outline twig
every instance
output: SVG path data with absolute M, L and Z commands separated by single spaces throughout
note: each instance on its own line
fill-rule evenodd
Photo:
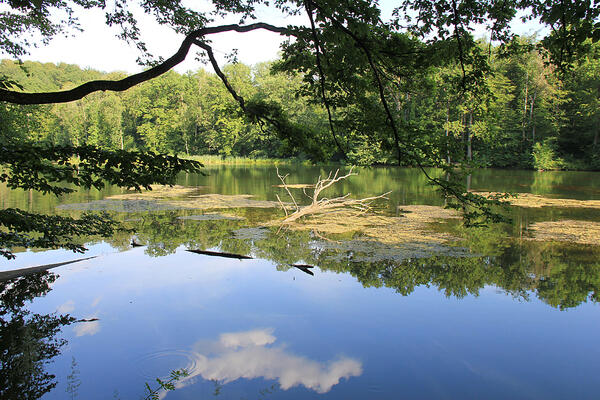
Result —
M 283 186 L 288 194 L 292 200 L 295 206 L 296 212 L 299 208 L 299 207 L 295 199 L 291 193 L 285 181 L 289 174 L 284 175 L 286 176 L 281 176 L 278 170 L 278 167 L 276 167 L 276 172 L 283 185 Z M 287 216 L 287 211 L 286 214 Z
M 287 176 L 281 176 L 277 170 L 278 176 L 282 182 L 284 188 L 296 206 L 296 210 L 289 215 L 286 210 L 286 216 L 282 222 L 284 224 L 291 223 L 306 215 L 320 214 L 324 214 L 341 211 L 344 208 L 352 208 L 358 211 L 360 214 L 368 212 L 371 208 L 370 203 L 375 200 L 380 199 L 387 199 L 388 192 L 378 196 L 374 196 L 361 199 L 349 199 L 350 193 L 334 198 L 323 198 L 319 199 L 321 192 L 336 183 L 349 177 L 357 174 L 353 172 L 353 166 L 348 173 L 344 175 L 339 175 L 339 169 L 334 172 L 331 170 L 326 178 L 319 177 L 314 189 L 313 195 L 309 197 L 305 190 L 304 193 L 313 201 L 308 206 L 299 207 L 285 180 Z M 283 204 L 277 195 L 277 197 L 283 208 Z
M 322 235 L 316 230 L 313 229 L 312 231 L 313 235 L 317 237 L 318 238 L 322 239 L 329 242 L 336 243 L 342 243 L 339 241 L 333 240 Z

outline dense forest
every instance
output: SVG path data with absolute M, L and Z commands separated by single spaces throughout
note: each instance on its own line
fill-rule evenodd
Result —
M 301 128 L 294 137 L 277 134 L 271 127 L 248 120 L 218 76 L 201 69 L 181 75 L 173 71 L 124 92 L 97 92 L 79 101 L 63 104 L 26 106 L 0 105 L 0 131 L 11 132 L 11 136 L 59 145 L 94 145 L 107 149 L 144 150 L 191 155 L 238 156 L 256 158 L 294 158 L 322 162 L 347 160 L 359 164 L 385 164 L 393 162 L 393 150 L 381 140 L 376 140 L 377 123 L 364 118 L 366 110 L 331 98 L 333 123 L 341 145 L 331 137 L 326 110 L 318 96 L 307 92 L 307 82 L 317 77 L 281 73 L 281 61 L 250 66 L 238 63 L 228 65 L 223 69 L 234 89 L 244 98 L 276 105 L 287 118 Z M 417 76 L 392 82 L 386 89 L 406 139 L 420 143 L 446 161 L 471 161 L 475 166 L 513 168 L 558 169 L 600 169 L 600 45 L 590 44 L 587 53 L 568 70 L 558 72 L 536 48 L 533 40 L 523 40 L 523 50 L 506 55 L 487 43 L 479 43 L 486 51 L 490 67 L 477 90 L 462 91 L 460 64 L 424 67 Z M 67 89 L 89 80 L 123 78 L 125 73 L 104 73 L 67 64 L 47 64 L 2 60 L 0 66 L 2 83 L 26 91 L 49 91 Z M 376 89 L 365 87 L 364 98 L 374 97 Z

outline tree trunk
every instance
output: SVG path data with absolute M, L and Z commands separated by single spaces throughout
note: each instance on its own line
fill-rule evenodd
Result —
M 28 211 L 31 212 L 33 211 L 33 190 L 31 189 L 29 189 L 28 194 Z
M 472 131 L 471 133 L 473 118 L 473 114 L 472 109 L 469 113 L 469 123 L 467 129 L 467 159 L 472 162 Z
M 594 137 L 593 144 L 593 148 L 596 149 L 598 145 L 599 141 L 600 131 L 600 123 L 597 123 Z
M 533 95 L 531 101 L 530 109 L 529 122 L 530 126 L 532 126 L 532 142 L 535 141 L 535 124 L 533 120 L 534 105 L 536 98 L 536 93 L 534 90 Z
M 446 123 L 445 132 L 446 140 L 447 160 L 448 164 L 452 163 L 451 162 L 450 152 L 449 145 L 449 119 L 450 107 L 448 102 L 447 104 Z
M 528 93 L 528 72 L 526 72 L 525 87 L 524 106 L 523 110 L 522 127 L 522 141 L 525 141 L 526 136 L 525 131 L 525 124 L 527 113 Z
M 468 127 L 465 124 L 465 119 L 466 113 L 463 112 L 461 116 L 461 122 L 460 127 L 462 128 L 461 131 L 461 139 L 463 144 L 466 144 L 466 136 Z

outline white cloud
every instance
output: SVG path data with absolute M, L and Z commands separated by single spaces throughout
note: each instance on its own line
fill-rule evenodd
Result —
M 233 333 L 225 333 L 220 336 L 220 342 L 223 346 L 233 348 L 253 346 L 262 346 L 274 343 L 277 338 L 272 335 L 273 329 L 258 329 L 249 331 Z
M 99 296 L 95 298 L 91 304 L 91 307 L 96 307 L 98 305 L 102 298 L 102 296 Z
M 90 322 L 80 322 L 74 327 L 74 331 L 77 337 L 88 335 L 92 336 L 100 331 L 100 321 L 92 321 Z
M 73 300 L 69 300 L 61 305 L 57 308 L 57 312 L 60 314 L 66 314 L 72 312 L 75 308 L 75 304 Z
M 273 329 L 258 329 L 249 331 L 221 334 L 218 343 L 205 344 L 201 347 L 211 348 L 212 357 L 206 356 L 198 352 L 193 352 L 191 362 L 186 369 L 189 375 L 177 384 L 178 388 L 192 384 L 197 376 L 207 380 L 217 380 L 224 383 L 228 383 L 242 378 L 249 379 L 261 378 L 269 380 L 278 380 L 281 389 L 285 390 L 297 386 L 302 386 L 320 393 L 326 393 L 343 379 L 362 375 L 362 363 L 355 359 L 344 357 L 328 362 L 318 362 L 305 357 L 293 354 L 283 347 L 266 347 L 276 341 L 276 337 L 272 335 Z M 167 393 L 162 393 L 160 397 L 164 397 Z

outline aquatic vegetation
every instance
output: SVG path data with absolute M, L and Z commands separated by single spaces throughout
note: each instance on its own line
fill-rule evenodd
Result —
M 182 220 L 203 221 L 226 220 L 243 220 L 245 218 L 232 215 L 228 215 L 213 213 L 206 213 L 208 214 L 194 215 L 179 216 L 175 219 Z
M 78 203 L 64 204 L 57 206 L 58 209 L 67 210 L 103 211 L 126 212 L 158 211 L 184 209 L 225 209 L 248 208 L 276 208 L 279 204 L 273 201 L 259 200 L 252 199 L 253 195 L 235 195 L 207 194 L 205 195 L 191 196 L 183 200 L 161 200 L 155 199 L 151 200 L 139 199 L 111 199 L 111 198 L 83 203 Z
M 121 194 L 108 196 L 106 199 L 118 200 L 147 199 L 159 199 L 181 197 L 185 197 L 198 191 L 202 187 L 186 187 L 178 185 L 168 186 L 170 185 L 151 185 L 151 190 L 144 190 L 140 192 L 129 192 Z
M 60 210 L 72 210 L 95 211 L 108 211 L 128 213 L 154 211 L 174 210 L 182 207 L 175 206 L 166 202 L 161 202 L 153 200 L 108 200 L 104 199 L 81 203 L 60 204 L 56 208 Z
M 548 207 L 582 208 L 589 208 L 600 209 L 600 200 L 582 200 L 572 199 L 554 198 L 546 197 L 529 193 L 518 193 L 516 197 L 511 197 L 504 200 L 514 206 L 531 208 Z M 487 197 L 499 195 L 497 192 L 472 192 Z
M 234 195 L 212 194 L 204 194 L 206 195 L 190 196 L 184 200 L 176 201 L 168 201 L 167 204 L 180 208 L 209 209 L 221 209 L 225 208 L 229 209 L 240 208 L 273 208 L 278 207 L 278 203 L 273 201 L 261 200 L 255 200 L 253 195 Z
M 539 241 L 558 241 L 583 244 L 600 245 L 600 222 L 573 220 L 560 220 L 558 221 L 547 221 L 537 222 L 529 226 L 529 230 L 533 231 L 533 236 L 528 239 Z
M 156 388 L 152 388 L 147 382 L 145 385 L 145 392 L 146 396 L 142 400 L 157 400 L 165 397 L 165 392 L 172 391 L 176 389 L 176 383 L 182 379 L 188 376 L 190 374 L 184 369 L 172 370 L 166 380 L 158 378 L 155 379 L 157 386 Z
M 327 263 L 332 262 L 350 261 L 351 262 L 370 263 L 387 261 L 402 262 L 407 260 L 429 258 L 437 255 L 441 255 L 451 257 L 467 257 L 474 256 L 467 249 L 459 247 L 453 247 L 437 243 L 422 241 L 417 241 L 402 243 L 391 244 L 367 239 L 358 239 L 335 242 L 331 241 L 324 241 L 314 245 L 322 252 L 321 259 Z
M 241 228 L 237 230 L 233 231 L 233 238 L 241 240 L 249 240 L 254 241 L 263 240 L 267 238 L 269 232 L 267 228 L 261 227 L 248 227 L 246 228 Z
M 315 231 L 321 234 L 342 234 L 354 232 L 383 243 L 431 242 L 436 243 L 443 243 L 459 239 L 448 233 L 433 229 L 432 224 L 441 220 L 459 218 L 458 212 L 434 206 L 402 206 L 402 211 L 406 212 L 399 217 L 359 213 L 353 210 L 342 209 L 332 213 L 310 216 L 302 221 L 287 225 L 292 230 L 308 230 Z

